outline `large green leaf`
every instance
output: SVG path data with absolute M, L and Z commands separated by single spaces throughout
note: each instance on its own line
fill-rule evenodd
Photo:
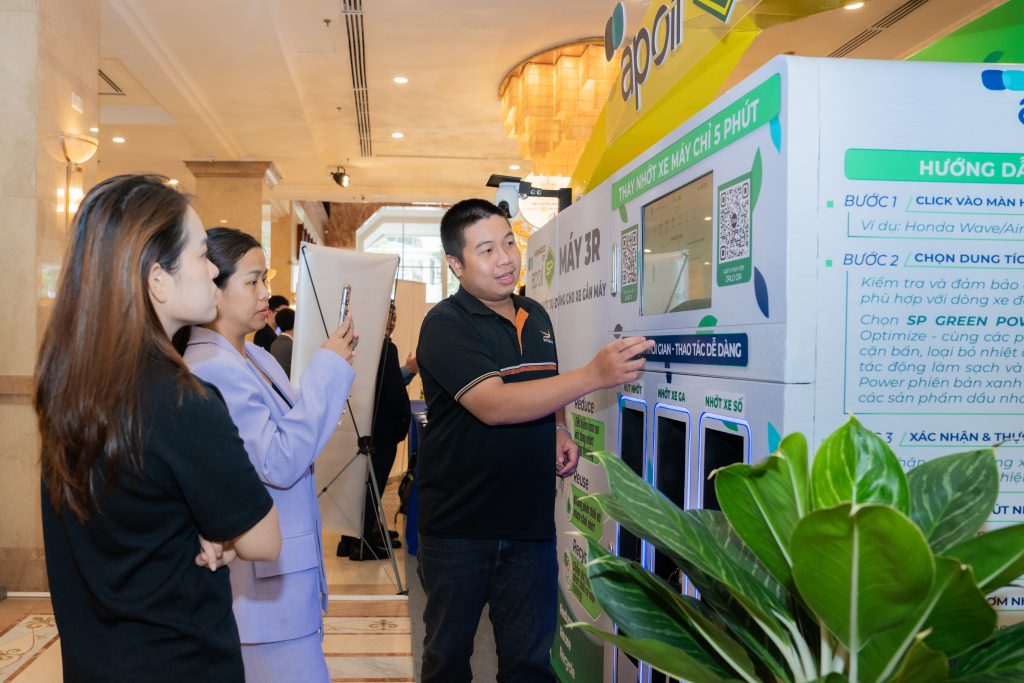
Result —
M 978 646 L 957 659 L 953 666 L 951 678 L 958 683 L 1019 683 L 1024 680 L 1024 622 L 999 630 L 993 638 Z
M 940 457 L 913 468 L 907 475 L 910 498 L 910 517 L 924 532 L 934 553 L 941 554 L 950 547 L 973 537 L 991 513 L 998 497 L 999 477 L 993 450 L 991 448 Z
M 809 503 L 807 459 L 807 442 L 801 433 L 788 435 L 781 443 L 778 452 L 755 466 L 738 463 L 719 470 L 715 474 L 716 493 L 723 512 L 736 532 L 778 580 L 790 590 L 794 590 L 791 571 L 790 538 L 799 519 L 808 511 Z
M 964 652 L 992 635 L 997 615 L 976 586 L 971 569 L 950 558 L 937 558 L 935 580 L 929 593 L 910 617 L 891 628 L 877 632 L 863 650 L 860 659 L 860 671 L 862 680 L 885 680 L 900 668 L 905 655 L 910 657 L 916 642 L 922 640 L 929 650 L 941 652 L 945 658 Z
M 909 508 L 909 498 L 906 477 L 898 460 L 887 444 L 873 432 L 864 427 L 852 416 L 848 422 L 824 439 L 813 461 L 811 481 L 811 490 L 815 508 L 820 509 L 847 503 L 858 505 L 873 503 L 889 505 L 906 514 Z
M 1024 574 L 1024 524 L 1018 524 L 982 534 L 948 549 L 943 555 L 957 558 L 962 562 L 972 566 L 975 578 L 982 592 L 988 594 L 1011 583 Z
M 916 639 L 895 675 L 887 683 L 934 683 L 947 680 L 949 672 L 949 663 L 946 656 L 927 647 L 920 639 Z
M 602 451 L 593 454 L 607 473 L 610 493 L 596 493 L 589 496 L 599 503 L 603 512 L 616 520 L 631 532 L 649 541 L 680 565 L 689 564 L 722 584 L 751 615 L 779 641 L 788 641 L 789 635 L 772 615 L 788 613 L 785 601 L 786 592 L 732 529 L 723 515 L 715 511 L 699 510 L 682 511 L 666 497 L 638 476 L 614 454 Z
M 860 652 L 874 635 L 911 617 L 932 586 L 935 573 L 934 559 L 919 528 L 898 510 L 882 505 L 853 506 L 845 504 L 812 513 L 799 522 L 793 534 L 794 579 L 801 595 L 810 609 L 825 623 L 850 653 L 849 679 L 858 680 Z
M 569 625 L 578 628 L 618 647 L 625 652 L 650 664 L 655 668 L 673 677 L 701 683 L 713 683 L 738 681 L 738 679 L 725 679 L 690 657 L 687 653 L 658 640 L 633 638 L 606 632 L 590 624 L 579 622 Z
M 661 641 L 687 653 L 687 655 L 722 677 L 729 677 L 734 670 L 750 682 L 756 680 L 753 665 L 741 646 L 724 631 L 703 615 L 693 598 L 681 596 L 666 583 L 646 570 L 638 563 L 611 555 L 598 544 L 589 541 L 588 575 L 593 591 L 604 610 L 626 635 L 633 639 Z
M 931 632 L 924 641 L 931 649 L 938 650 L 949 656 L 954 656 L 962 653 L 988 638 L 996 630 L 997 614 L 978 587 L 972 569 L 968 566 L 948 558 L 936 558 L 936 584 L 946 583 L 946 586 L 925 623 L 925 629 Z
M 708 576 L 692 565 L 684 562 L 681 567 L 700 595 L 702 605 L 715 614 L 738 640 L 743 643 L 754 659 L 761 680 L 772 680 L 785 683 L 792 683 L 793 676 L 784 663 L 784 659 L 769 638 L 753 619 L 750 614 L 721 583 Z

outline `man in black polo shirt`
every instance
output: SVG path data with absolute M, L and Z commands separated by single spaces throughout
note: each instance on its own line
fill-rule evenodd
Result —
M 462 284 L 457 293 L 432 308 L 422 323 L 417 354 L 428 411 L 428 425 L 419 454 L 419 575 L 427 596 L 424 618 L 426 633 L 421 679 L 422 683 L 456 683 L 472 680 L 469 659 L 483 606 L 488 603 L 499 657 L 499 681 L 555 681 L 549 662 L 556 618 L 557 570 L 554 535 L 555 474 L 564 477 L 576 470 L 580 452 L 564 422 L 564 406 L 586 393 L 637 379 L 644 362 L 633 359 L 654 345 L 643 338 L 621 339 L 605 347 L 587 366 L 559 375 L 553 327 L 547 313 L 535 300 L 513 295 L 522 259 L 505 214 L 488 200 L 470 199 L 454 204 L 441 221 L 441 236 L 447 262 Z

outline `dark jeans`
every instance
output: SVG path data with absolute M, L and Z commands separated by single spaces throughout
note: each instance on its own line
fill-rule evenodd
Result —
M 450 539 L 419 535 L 418 573 L 427 597 L 424 615 L 426 630 L 420 683 L 460 683 L 473 680 L 469 662 L 483 607 L 487 603 L 495 638 L 498 660 L 497 680 L 501 683 L 550 683 L 556 680 L 550 665 L 550 656 L 556 621 L 558 568 L 554 541 L 515 541 Z

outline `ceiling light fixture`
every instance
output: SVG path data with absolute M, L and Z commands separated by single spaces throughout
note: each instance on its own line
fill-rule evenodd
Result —
M 405 137 L 404 133 L 396 131 L 391 134 L 391 137 L 395 139 L 401 139 Z
M 176 186 L 179 184 L 179 180 L 175 178 L 169 178 L 166 182 L 166 184 L 172 186 Z
M 99 128 L 97 127 L 92 127 L 88 130 L 93 133 L 97 133 L 99 132 Z
M 859 9 L 863 7 L 865 3 L 863 2 L 853 2 L 844 6 L 844 9 L 849 10 L 854 10 Z
M 333 180 L 339 187 L 346 188 L 350 185 L 350 177 L 347 173 L 345 167 L 338 165 L 335 170 L 330 172 L 330 174 Z
M 557 47 L 530 57 L 509 71 L 499 86 L 504 130 L 518 141 L 520 158 L 530 161 L 534 173 L 545 176 L 571 176 L 617 76 L 617 59 L 614 64 L 605 59 L 603 39 L 590 39 Z
M 118 136 L 112 138 L 112 142 L 117 143 L 123 143 L 127 140 L 123 137 Z
M 520 169 L 520 165 L 516 164 L 510 164 L 508 168 L 511 170 L 518 170 Z
M 409 79 L 407 77 L 401 76 L 397 76 L 393 78 L 393 82 L 397 84 L 407 84 Z

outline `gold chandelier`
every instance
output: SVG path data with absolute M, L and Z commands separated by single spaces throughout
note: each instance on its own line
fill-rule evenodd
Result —
M 571 175 L 604 105 L 617 71 L 605 57 L 602 39 L 588 39 L 547 50 L 530 57 L 509 72 L 499 86 L 504 128 L 508 135 L 517 139 L 521 157 L 532 161 L 534 174 L 567 177 Z

